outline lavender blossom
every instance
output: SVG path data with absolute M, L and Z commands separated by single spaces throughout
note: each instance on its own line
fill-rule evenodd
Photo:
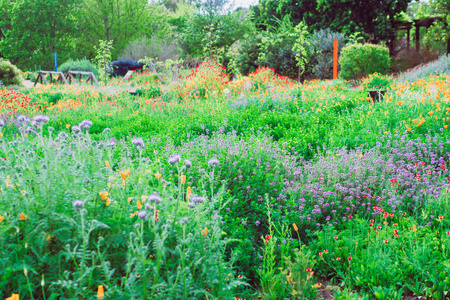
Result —
M 150 203 L 160 203 L 162 202 L 162 198 L 158 195 L 156 194 L 152 194 L 147 197 L 149 198 L 147 198 Z
M 216 158 L 211 158 L 208 162 L 208 164 L 210 168 L 214 168 L 220 164 L 219 160 Z
M 140 149 L 144 149 L 145 148 L 145 144 L 142 138 L 133 138 L 132 140 L 132 144 L 138 148 Z
M 175 154 L 170 156 L 169 157 L 168 161 L 171 165 L 175 165 L 179 163 L 181 159 L 181 156 L 177 154 Z

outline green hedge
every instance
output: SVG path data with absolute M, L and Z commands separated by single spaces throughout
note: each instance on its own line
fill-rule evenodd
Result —
M 390 66 L 389 49 L 383 46 L 371 44 L 352 44 L 343 48 L 339 60 L 341 68 L 340 77 L 345 80 L 349 80 L 362 78 L 374 73 L 385 75 L 389 72 Z

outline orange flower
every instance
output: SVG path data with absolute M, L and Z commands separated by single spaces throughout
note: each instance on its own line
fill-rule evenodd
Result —
M 432 111 L 428 112 L 429 115 L 432 116 L 434 112 Z
M 183 185 L 186 181 L 186 175 L 182 174 L 184 175 L 181 175 L 181 182 Z
M 160 179 L 161 178 L 161 174 L 157 173 L 155 175 L 156 179 Z
M 70 124 L 66 124 L 66 129 L 68 129 L 72 126 Z
M 140 201 L 138 199 L 137 203 L 137 207 L 138 209 L 142 209 L 142 205 Z
M 108 198 L 109 193 L 107 191 L 103 191 L 98 194 L 101 196 L 102 200 L 107 200 Z
M 12 296 L 5 299 L 6 300 L 19 300 L 19 294 L 12 294 Z
M 296 224 L 294 223 L 293 222 L 293 227 L 295 231 L 298 231 L 298 228 Z
M 399 101 L 397 102 L 398 106 L 401 106 L 403 102 L 404 101 Z
M 109 206 L 111 202 L 109 198 L 107 198 L 106 201 L 106 206 Z
M 123 180 L 126 180 L 129 175 L 130 175 L 130 172 L 127 168 L 127 170 L 120 172 L 120 174 Z
M 205 229 L 202 230 L 201 233 L 204 237 L 205 236 L 208 234 L 208 230 L 206 226 Z
M 413 225 L 413 232 L 417 232 L 417 229 L 415 225 Z
M 53 235 L 52 237 L 49 233 L 46 239 L 47 241 L 51 242 L 51 241 L 53 237 Z
M 137 211 L 132 214 L 130 214 L 130 218 L 132 218 L 137 215 Z
M 444 125 L 444 128 L 447 129 L 448 127 L 448 125 Z
M 108 161 L 105 161 L 105 166 L 108 168 L 110 168 L 110 165 Z
M 98 299 L 103 299 L 104 295 L 104 290 L 103 285 L 99 285 L 98 288 L 98 290 L 97 295 Z
M 191 192 L 191 187 L 187 187 L 186 196 L 187 200 L 190 200 Z
M 127 199 L 128 203 L 130 203 L 132 199 L 132 197 L 130 197 Z
M 4 219 L 4 217 L 2 216 L 0 216 L 0 221 L 1 223 Z
M 20 214 L 20 218 L 18 219 L 22 220 L 26 220 L 27 218 L 27 216 L 22 213 Z

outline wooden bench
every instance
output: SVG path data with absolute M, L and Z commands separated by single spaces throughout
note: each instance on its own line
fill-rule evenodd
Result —
M 100 85 L 94 73 L 92 72 L 72 71 L 68 71 L 68 73 L 66 76 L 69 82 L 69 84 L 72 84 L 72 79 L 76 85 L 77 83 L 78 85 L 76 77 L 78 74 L 78 79 L 81 84 L 83 74 L 88 76 L 86 83 L 91 83 L 91 85 L 93 85 L 94 81 L 99 88 L 100 86 Z
M 39 80 L 42 85 L 44 81 L 47 85 L 49 84 L 46 78 L 45 79 L 45 75 L 50 75 L 50 82 L 53 82 L 53 75 L 58 75 L 58 77 L 55 83 L 68 84 L 64 75 L 62 72 L 44 71 L 39 71 L 38 75 L 34 83 L 34 87 L 35 86 Z

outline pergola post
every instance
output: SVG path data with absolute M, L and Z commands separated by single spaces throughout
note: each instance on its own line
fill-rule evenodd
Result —
M 416 50 L 419 51 L 420 49 L 420 28 L 418 20 L 415 20 L 415 26 L 416 30 L 415 34 Z

